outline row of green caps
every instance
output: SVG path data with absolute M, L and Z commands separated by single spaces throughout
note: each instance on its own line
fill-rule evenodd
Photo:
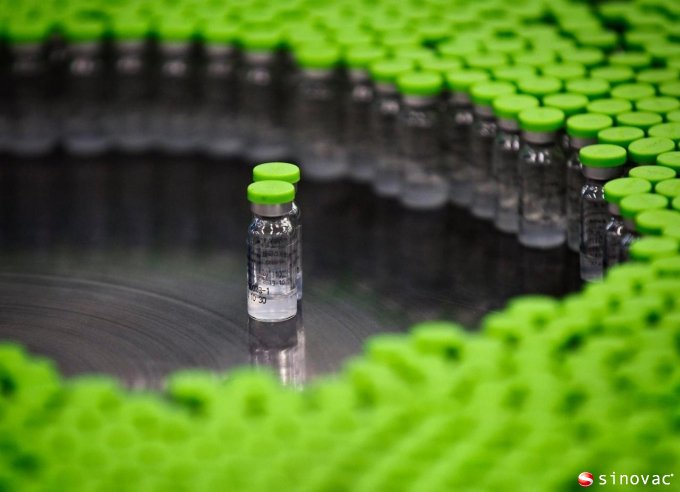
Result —
M 247 198 L 251 203 L 261 205 L 273 205 L 289 203 L 295 199 L 296 191 L 295 185 L 300 181 L 301 175 L 299 167 L 295 164 L 283 162 L 269 162 L 256 165 L 253 169 L 252 176 L 253 182 L 247 187 Z

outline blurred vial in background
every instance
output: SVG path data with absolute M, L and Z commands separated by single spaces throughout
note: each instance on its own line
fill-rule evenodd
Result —
M 374 92 L 373 83 L 369 75 L 368 68 L 371 64 L 381 59 L 384 55 L 383 49 L 373 46 L 357 46 L 349 48 L 344 58 L 347 69 L 348 85 L 344 103 L 345 115 L 344 127 L 347 156 L 350 177 L 359 182 L 371 182 L 375 172 L 375 160 L 374 147 L 375 143 L 372 138 L 370 125 L 371 121 L 371 109 L 374 98 Z
M 113 19 L 112 29 L 114 38 L 112 49 L 113 83 L 112 96 L 108 104 L 109 110 L 106 115 L 106 129 L 112 141 L 113 146 L 127 152 L 138 152 L 146 150 L 153 144 L 151 132 L 150 106 L 151 90 L 150 80 L 152 73 L 149 40 L 150 25 L 139 15 L 119 16 Z
M 489 76 L 486 72 L 479 70 L 462 70 L 447 74 L 446 79 L 450 94 L 443 113 L 442 124 L 444 163 L 449 178 L 450 200 L 455 205 L 468 207 L 472 203 L 473 191 L 472 180 L 474 171 L 470 156 L 471 152 L 470 143 L 472 126 L 474 119 L 473 107 L 469 92 L 471 86 L 488 80 Z
M 533 108 L 522 111 L 518 116 L 522 133 L 523 144 L 518 157 L 520 184 L 520 217 L 519 240 L 524 246 L 542 249 L 557 247 L 563 244 L 566 238 L 565 223 L 564 200 L 565 195 L 564 156 L 558 134 L 564 123 L 564 115 L 562 111 L 552 108 Z
M 623 175 L 626 158 L 626 150 L 620 146 L 608 144 L 597 144 L 580 148 L 579 157 L 582 164 L 585 181 L 581 194 L 581 207 L 580 272 L 582 280 L 591 281 L 602 279 L 604 268 L 604 251 L 605 237 L 609 216 L 607 203 L 604 197 L 604 187 L 606 182 Z
M 152 119 L 152 137 L 160 149 L 172 153 L 185 153 L 197 149 L 200 130 L 200 114 L 198 108 L 198 95 L 196 66 L 193 47 L 194 26 L 184 18 L 166 17 L 161 19 L 158 26 L 159 48 L 157 91 Z
M 0 132 L 6 140 L 6 148 L 18 155 L 40 155 L 48 152 L 55 146 L 58 137 L 57 125 L 48 96 L 49 73 L 47 56 L 45 50 L 45 43 L 49 34 L 49 24 L 42 18 L 18 19 L 8 25 L 7 35 L 11 41 L 10 49 L 9 76 L 10 93 L 8 99 L 8 107 L 2 112 L 10 117 L 0 119 Z
M 441 76 L 434 72 L 421 71 L 403 74 L 396 80 L 402 97 L 397 129 L 402 174 L 400 200 L 404 207 L 418 209 L 430 209 L 442 207 L 448 200 L 448 185 L 444 171 L 440 143 L 440 97 L 443 82 Z
M 281 181 L 259 181 L 249 185 L 247 192 L 253 214 L 253 218 L 248 230 L 248 296 L 247 303 L 249 316 L 260 321 L 279 321 L 291 318 L 297 313 L 296 267 L 297 235 L 295 219 L 292 214 L 295 189 L 292 184 Z
M 652 186 L 648 181 L 638 178 L 625 177 L 612 180 L 605 184 L 603 190 L 604 194 L 604 198 L 608 205 L 608 210 L 610 217 L 605 229 L 605 233 L 603 251 L 603 268 L 607 269 L 621 262 L 622 252 L 622 242 L 625 232 L 625 228 L 620 208 L 620 203 L 625 197 L 636 194 L 651 192 Z
M 100 21 L 80 18 L 75 15 L 64 19 L 63 30 L 67 43 L 67 68 L 64 99 L 61 106 L 61 116 L 63 123 L 63 142 L 67 151 L 76 155 L 101 153 L 106 150 L 110 143 L 106 134 L 104 120 L 104 101 L 107 94 L 107 81 L 104 68 L 102 40 L 104 33 L 104 26 Z
M 412 70 L 414 66 L 412 62 L 404 60 L 385 59 L 374 63 L 371 67 L 371 75 L 376 82 L 375 89 L 375 98 L 371 112 L 371 136 L 375 150 L 375 172 L 373 180 L 373 188 L 378 196 L 387 197 L 394 197 L 398 196 L 400 189 L 399 155 L 396 143 L 397 135 L 397 123 L 399 112 L 399 93 L 395 84 L 396 80 L 399 76 Z
M 474 120 L 471 132 L 471 147 L 472 152 L 470 156 L 475 171 L 473 175 L 474 190 L 471 210 L 474 216 L 483 219 L 489 219 L 494 218 L 497 195 L 497 183 L 494 175 L 492 155 L 497 131 L 497 124 L 492 105 L 494 99 L 501 96 L 514 93 L 516 90 L 513 84 L 506 82 L 482 82 L 473 86 L 471 92 L 474 105 Z
M 295 57 L 300 69 L 295 78 L 293 95 L 290 105 L 290 111 L 294 144 L 306 177 L 313 180 L 334 180 L 344 177 L 347 173 L 347 165 L 340 139 L 341 127 L 338 70 L 340 51 L 336 46 L 325 44 L 303 45 L 296 49 Z
M 240 97 L 241 106 L 239 113 L 242 127 L 246 134 L 244 140 L 245 152 L 249 159 L 256 161 L 267 161 L 279 159 L 289 154 L 290 150 L 284 129 L 285 102 L 282 87 L 282 60 L 278 51 L 281 41 L 280 32 L 273 26 L 266 30 L 262 28 L 241 31 L 239 40 L 244 50 L 239 79 Z
M 226 22 L 211 21 L 207 23 L 203 32 L 204 42 L 204 62 L 200 79 L 202 96 L 201 126 L 200 145 L 207 153 L 214 156 L 234 156 L 243 151 L 243 136 L 238 123 L 238 104 L 239 98 L 238 75 L 239 54 L 235 44 L 236 30 L 234 26 Z
M 566 165 L 566 192 L 567 240 L 569 249 L 575 252 L 579 251 L 580 245 L 581 205 L 581 192 L 585 182 L 579 155 L 579 150 L 588 145 L 596 144 L 598 132 L 614 125 L 611 117 L 601 114 L 580 114 L 572 116 L 567 119 L 567 133 L 569 137 L 570 151 Z
M 520 112 L 526 109 L 539 106 L 538 98 L 528 95 L 505 95 L 494 99 L 493 104 L 494 111 L 498 119 L 498 129 L 493 148 L 492 162 L 493 174 L 497 180 L 498 188 L 494 222 L 496 227 L 501 231 L 508 233 L 517 233 L 519 229 L 519 194 L 518 157 L 521 144 L 519 123 L 517 117 Z

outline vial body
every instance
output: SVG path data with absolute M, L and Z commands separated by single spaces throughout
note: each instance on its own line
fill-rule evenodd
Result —
M 373 143 L 371 136 L 371 110 L 374 99 L 374 89 L 367 72 L 363 70 L 349 70 L 349 85 L 347 94 L 344 129 L 350 177 L 359 182 L 371 182 L 375 173 Z
M 470 136 L 474 117 L 471 103 L 467 95 L 454 93 L 450 96 L 443 113 L 443 137 L 444 165 L 448 176 L 450 201 L 456 205 L 466 207 L 472 203 L 473 190 L 471 186 L 472 173 L 473 169 L 470 157 Z
M 626 226 L 624 226 L 624 230 L 623 237 L 621 238 L 620 261 L 622 264 L 630 260 L 630 248 L 633 242 L 640 238 L 640 234 L 635 231 L 630 229 Z
M 565 195 L 564 170 L 564 155 L 559 144 L 552 139 L 543 143 L 525 143 L 520 150 L 518 159 L 520 176 L 520 222 L 519 239 L 520 243 L 528 247 L 543 249 L 557 247 L 563 244 L 566 238 L 564 205 Z
M 579 150 L 572 147 L 571 155 L 569 157 L 566 164 L 566 180 L 567 184 L 566 195 L 567 233 L 567 241 L 569 249 L 573 251 L 579 251 L 581 219 L 580 208 L 581 194 L 585 181 L 579 156 Z
M 582 189 L 580 200 L 581 207 L 580 214 L 580 270 L 581 278 L 586 281 L 594 281 L 602 278 L 604 267 L 605 235 L 609 216 L 607 203 L 604 198 L 603 189 L 604 181 L 592 179 L 587 179 Z
M 399 111 L 399 94 L 393 86 L 382 87 L 378 86 L 376 92 L 376 97 L 372 107 L 371 116 L 371 134 L 376 149 L 375 162 L 376 171 L 374 177 L 374 183 L 373 187 L 377 195 L 385 197 L 394 197 L 398 195 L 400 190 L 399 155 L 395 145 L 395 141 L 397 137 L 397 122 Z
M 492 161 L 494 173 L 496 180 L 498 193 L 496 199 L 494 223 L 498 230 L 508 233 L 517 233 L 519 229 L 519 196 L 518 157 L 521 144 L 519 130 L 513 130 L 499 129 L 494 144 Z
M 448 187 L 441 160 L 439 127 L 440 123 L 437 98 L 431 97 L 408 96 L 403 99 L 398 119 L 398 137 L 402 174 L 402 188 L 400 194 L 400 201 L 406 208 L 421 209 L 432 209 L 444 206 L 448 199 Z
M 348 168 L 341 142 L 341 126 L 339 94 L 337 72 L 330 70 L 303 70 L 296 76 L 294 96 L 291 106 L 294 139 L 297 153 L 306 178 L 319 181 L 334 180 L 346 176 Z
M 303 280 L 302 257 L 302 232 L 301 213 L 299 207 L 293 201 L 290 215 L 295 231 L 294 243 L 296 247 L 294 255 L 295 271 L 295 282 L 297 294 L 297 299 L 298 301 L 302 300 L 303 294 Z
M 606 270 L 620 263 L 622 259 L 622 242 L 625 232 L 624 224 L 620 216 L 612 214 L 606 226 L 605 231 L 604 244 L 603 251 L 604 255 L 603 262 L 603 268 Z
M 484 219 L 492 219 L 495 214 L 495 209 L 497 192 L 496 183 L 493 173 L 492 160 L 494 143 L 497 132 L 497 125 L 491 109 L 487 107 L 479 108 L 475 109 L 475 117 L 471 132 L 472 162 L 473 169 L 472 180 L 474 184 L 474 191 L 471 209 L 473 216 Z
M 291 318 L 297 313 L 297 291 L 296 280 L 297 260 L 296 227 L 292 213 L 281 216 L 267 217 L 255 214 L 248 230 L 248 296 L 247 303 L 249 316 L 259 321 L 279 321 Z

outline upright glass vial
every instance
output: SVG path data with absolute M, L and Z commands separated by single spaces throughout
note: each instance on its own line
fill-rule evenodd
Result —
M 623 167 L 626 161 L 626 150 L 619 146 L 608 144 L 597 144 L 584 147 L 580 150 L 579 155 L 583 168 L 583 173 L 586 180 L 581 193 L 581 221 L 580 260 L 580 272 L 582 280 L 591 281 L 601 279 L 604 271 L 604 249 L 606 229 L 609 215 L 603 189 L 607 181 L 619 177 L 623 174 Z
M 398 79 L 398 85 L 402 98 L 397 128 L 402 174 L 400 201 L 406 208 L 421 209 L 434 209 L 444 206 L 448 199 L 448 187 L 442 164 L 442 156 L 440 150 L 440 125 L 439 98 L 442 88 L 442 79 L 438 73 L 422 71 L 403 74 Z
M 610 217 L 605 229 L 603 252 L 603 267 L 605 270 L 620 263 L 622 256 L 622 243 L 625 232 L 625 228 L 620 208 L 620 203 L 625 197 L 636 194 L 644 193 L 648 193 L 652 190 L 652 186 L 648 181 L 637 178 L 625 177 L 612 180 L 605 184 L 603 190 L 604 194 L 604 198 L 608 205 L 608 210 Z
M 567 244 L 572 251 L 578 252 L 580 247 L 580 229 L 581 219 L 580 208 L 581 194 L 585 181 L 579 156 L 579 150 L 588 145 L 597 144 L 597 135 L 600 130 L 611 127 L 614 123 L 611 117 L 600 114 L 579 114 L 568 118 L 566 123 L 570 146 L 570 152 L 566 165 L 566 198 Z
M 300 168 L 294 164 L 282 162 L 272 162 L 270 163 L 263 163 L 255 166 L 253 170 L 253 182 L 266 181 L 283 181 L 291 184 L 295 187 L 297 195 L 297 185 L 300 180 Z M 290 216 L 295 226 L 295 237 L 294 241 L 297 246 L 295 253 L 295 263 L 296 267 L 295 274 L 298 301 L 302 299 L 303 287 L 302 252 L 302 229 L 300 209 L 293 201 Z
M 631 244 L 640 237 L 639 233 L 636 226 L 636 217 L 641 213 L 652 210 L 662 210 L 668 207 L 669 202 L 666 197 L 652 193 L 642 193 L 628 196 L 622 199 L 620 203 L 620 210 L 623 218 L 624 228 L 623 236 L 621 240 L 621 251 L 620 262 L 628 261 L 630 248 Z
M 253 215 L 248 231 L 248 291 L 247 303 L 249 316 L 260 321 L 279 321 L 292 318 L 297 312 L 296 263 L 296 225 L 292 216 L 295 189 L 292 184 L 281 181 L 261 181 L 249 185 L 247 193 Z
M 520 213 L 519 242 L 528 247 L 542 249 L 557 247 L 563 244 L 566 238 L 565 217 L 565 185 L 564 172 L 565 158 L 557 135 L 564 123 L 564 113 L 556 108 L 533 108 L 522 111 L 518 116 L 523 142 L 518 158 L 520 185 Z
M 497 183 L 497 197 L 494 221 L 496 227 L 503 232 L 512 233 L 517 233 L 519 229 L 519 196 L 518 157 L 521 143 L 519 123 L 517 117 L 521 111 L 539 106 L 539 102 L 537 98 L 527 95 L 507 95 L 496 98 L 493 102 L 493 108 L 498 120 L 498 130 L 494 142 L 492 156 L 492 171 Z
M 501 96 L 511 94 L 516 91 L 515 86 L 508 82 L 484 82 L 473 86 L 471 92 L 474 105 L 474 120 L 471 132 L 471 158 L 474 171 L 473 176 L 473 182 L 474 190 L 472 204 L 472 214 L 478 218 L 489 219 L 494 218 L 497 195 L 497 182 L 493 167 L 493 151 L 497 130 L 497 124 L 492 105 L 494 99 Z

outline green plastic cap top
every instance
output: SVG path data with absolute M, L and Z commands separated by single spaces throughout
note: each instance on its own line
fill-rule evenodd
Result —
M 482 45 L 486 50 L 487 52 L 496 53 L 512 54 L 521 52 L 525 49 L 526 43 L 523 39 L 515 37 L 516 38 L 490 38 L 482 41 Z
M 583 64 L 587 67 L 593 67 L 601 64 L 605 58 L 604 54 L 601 49 L 591 48 L 583 48 L 579 49 L 574 49 L 563 51 L 560 55 L 563 62 L 571 62 Z
M 436 56 L 434 52 L 424 47 L 406 47 L 398 50 L 394 52 L 394 57 L 401 59 L 405 59 L 415 61 L 416 65 L 420 65 L 426 61 L 435 60 Z
M 667 208 L 669 202 L 667 198 L 653 193 L 642 193 L 629 195 L 621 199 L 619 204 L 622 216 L 628 218 L 633 218 L 640 213 L 647 210 L 658 210 Z
M 590 72 L 591 77 L 608 81 L 613 86 L 633 81 L 635 78 L 635 73 L 630 67 L 624 66 L 607 66 L 595 68 Z
M 415 67 L 414 62 L 408 60 L 396 59 L 383 59 L 372 64 L 369 70 L 373 77 L 377 82 L 390 83 L 394 83 L 400 75 L 413 71 Z
M 680 80 L 675 82 L 668 82 L 664 83 L 659 86 L 659 93 L 664 96 L 680 98 Z
M 500 53 L 474 53 L 464 57 L 466 65 L 471 68 L 488 70 L 508 64 L 508 57 Z
M 650 182 L 654 186 L 662 181 L 676 177 L 676 172 L 672 169 L 657 165 L 643 165 L 641 166 L 637 166 L 629 171 L 629 176 L 645 179 Z
M 497 117 L 505 119 L 517 119 L 518 114 L 523 110 L 539 106 L 540 102 L 537 98 L 529 95 L 521 95 L 513 94 L 498 97 L 493 100 L 493 108 Z
M 579 157 L 583 165 L 589 167 L 608 168 L 621 166 L 626 163 L 626 150 L 622 147 L 616 145 L 606 144 L 587 145 L 579 150 Z
M 573 63 L 562 63 L 560 64 L 554 64 L 544 65 L 541 69 L 541 73 L 545 76 L 554 77 L 564 81 L 583 78 L 586 74 L 586 68 L 583 64 Z
M 658 155 L 656 160 L 657 164 L 670 168 L 676 171 L 676 173 L 680 172 L 680 151 L 673 151 L 669 152 L 666 152 Z
M 587 96 L 591 100 L 603 98 L 609 94 L 610 88 L 610 83 L 603 79 L 587 78 L 582 78 L 580 79 L 575 79 L 567 81 L 566 86 L 567 91 Z
M 269 162 L 265 163 L 259 164 L 253 168 L 253 181 L 255 182 L 271 180 L 278 181 L 284 181 L 293 184 L 298 183 L 301 177 L 300 168 L 295 164 L 283 162 Z
M 520 92 L 538 97 L 540 98 L 547 95 L 560 92 L 562 88 L 562 81 L 557 78 L 543 76 L 541 77 L 532 77 L 521 79 L 518 83 L 518 87 Z
M 670 112 L 680 109 L 680 101 L 676 98 L 664 96 L 642 99 L 636 102 L 636 106 L 637 110 L 661 114 L 665 115 Z
M 331 69 L 335 67 L 339 64 L 341 55 L 339 47 L 333 45 L 316 43 L 312 45 L 300 45 L 295 51 L 294 56 L 300 66 L 304 68 L 313 69 Z
M 533 108 L 525 110 L 519 113 L 518 117 L 522 130 L 526 131 L 539 133 L 554 132 L 562 128 L 564 124 L 565 115 L 561 110 L 554 108 L 540 107 L 542 108 Z
M 675 150 L 675 145 L 673 141 L 667 138 L 652 137 L 648 137 L 636 141 L 630 144 L 628 150 L 632 160 L 638 164 L 652 164 L 656 163 L 657 156 L 661 154 Z
M 536 70 L 534 67 L 526 66 L 502 66 L 493 69 L 492 73 L 495 80 L 515 83 L 524 78 L 536 76 Z
M 672 122 L 680 122 L 680 110 L 676 111 L 672 111 L 665 115 L 667 121 Z
M 587 106 L 589 101 L 587 97 L 581 94 L 562 93 L 558 94 L 553 94 L 546 96 L 543 100 L 544 105 L 547 107 L 551 107 L 562 110 L 567 118 L 568 117 L 584 112 Z
M 638 128 L 646 132 L 649 128 L 662 122 L 662 118 L 659 114 L 639 111 L 640 112 L 633 112 L 623 113 L 616 116 L 617 124 L 627 126 Z
M 351 46 L 346 52 L 344 58 L 345 61 L 350 68 L 363 69 L 370 67 L 370 65 L 380 60 L 385 58 L 385 49 L 377 46 Z
M 237 39 L 238 31 L 236 24 L 225 22 L 208 22 L 205 26 L 202 32 L 203 39 L 209 43 L 223 43 L 225 44 L 232 43 Z M 139 40 L 139 35 L 135 37 Z M 142 28 L 141 24 L 138 28 Z M 142 19 L 138 19 L 142 22 Z
M 541 51 L 528 51 L 516 54 L 512 56 L 515 66 L 526 66 L 534 68 L 553 64 L 556 58 L 556 53 L 552 50 L 545 50 Z
M 452 72 L 461 68 L 463 64 L 459 61 L 454 59 L 439 58 L 433 57 L 424 59 L 418 61 L 418 65 L 422 70 L 438 72 L 443 75 L 447 73 Z
M 36 43 L 44 41 L 47 37 L 50 31 L 50 23 L 45 19 L 32 19 L 30 20 L 22 18 L 20 19 L 13 19 L 6 27 L 7 31 L 6 34 L 9 40 L 14 43 Z
M 487 72 L 480 70 L 461 70 L 459 71 L 451 72 L 446 74 L 446 82 L 449 89 L 460 92 L 469 92 L 472 86 L 479 83 L 489 81 L 490 76 Z
M 648 135 L 651 137 L 655 137 L 671 139 L 675 142 L 680 142 L 680 122 L 670 122 L 656 125 L 652 127 L 648 130 Z
M 645 68 L 650 66 L 652 62 L 652 57 L 647 53 L 639 51 L 635 52 L 626 52 L 616 53 L 610 56 L 608 60 L 610 65 L 619 66 L 625 66 L 635 70 Z
M 656 259 L 674 256 L 677 254 L 680 247 L 678 241 L 672 238 L 662 237 L 644 237 L 633 242 L 630 248 L 630 255 L 634 260 L 641 261 L 651 261 Z
M 669 68 L 657 68 L 655 69 L 649 69 L 639 72 L 636 78 L 637 82 L 649 83 L 655 85 L 659 85 L 668 82 L 678 81 L 679 75 L 678 70 Z
M 672 208 L 675 210 L 676 210 L 680 211 L 680 197 L 675 197 L 677 198 L 674 198 L 671 204 Z
M 622 199 L 628 196 L 639 194 L 648 193 L 652 191 L 652 184 L 642 178 L 624 177 L 611 180 L 604 185 L 604 198 L 610 203 L 618 205 Z
M 655 188 L 655 192 L 661 195 L 665 196 L 670 199 L 680 196 L 680 179 L 676 178 L 660 181 Z
M 611 97 L 616 98 L 632 101 L 636 101 L 654 96 L 656 92 L 654 88 L 651 84 L 639 83 L 628 83 L 619 85 L 611 90 Z
M 443 80 L 440 74 L 433 72 L 411 72 L 402 74 L 397 78 L 397 82 L 400 92 L 406 95 L 421 96 L 433 96 L 439 94 L 443 87 Z
M 276 181 L 268 180 L 266 181 L 260 181 L 250 184 L 247 189 L 247 198 L 251 203 L 265 205 L 274 205 L 288 203 L 293 201 L 295 197 L 295 187 L 290 183 L 283 181 Z
M 613 121 L 611 117 L 601 114 L 582 114 L 572 116 L 567 119 L 567 132 L 570 136 L 578 138 L 597 138 L 598 132 L 613 125 Z
M 471 96 L 474 103 L 478 105 L 489 106 L 497 97 L 509 94 L 514 94 L 516 90 L 515 86 L 508 82 L 502 82 L 484 82 L 476 84 L 471 88 Z
M 635 218 L 635 223 L 637 231 L 646 235 L 661 235 L 665 227 L 675 225 L 680 225 L 680 212 L 672 210 L 650 210 L 638 214 Z
M 619 114 L 631 111 L 633 108 L 632 102 L 622 99 L 618 99 L 610 98 L 608 99 L 602 99 L 591 102 L 586 108 L 589 113 L 601 114 L 614 117 Z
M 442 43 L 437 46 L 436 50 L 442 57 L 459 59 L 478 52 L 479 48 L 478 43 L 474 42 L 468 42 L 464 43 L 459 41 L 450 41 L 448 42 Z
M 274 29 L 270 30 L 256 29 L 258 30 L 247 30 L 240 32 L 238 38 L 240 43 L 246 50 L 253 51 L 262 51 L 264 52 L 277 50 L 280 46 L 282 42 L 282 38 L 280 32 Z
M 86 19 L 87 20 L 67 18 L 63 26 L 63 33 L 67 40 L 74 42 L 88 42 L 101 40 L 105 32 L 105 27 L 103 23 L 96 20 Z
M 626 126 L 621 126 L 617 127 L 612 127 L 599 131 L 597 137 L 599 143 L 617 145 L 627 149 L 631 143 L 639 139 L 644 138 L 645 134 L 643 130 L 638 128 Z

